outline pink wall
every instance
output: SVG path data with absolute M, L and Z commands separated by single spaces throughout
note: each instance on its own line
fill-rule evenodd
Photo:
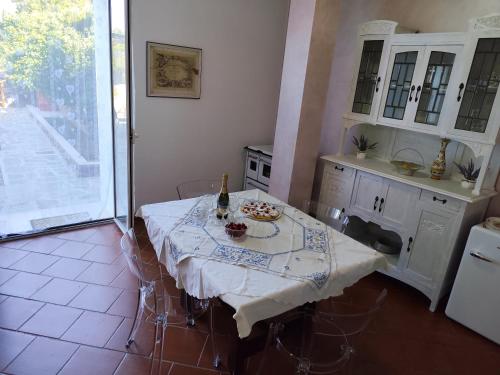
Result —
M 327 0 L 292 0 L 290 10 L 279 106 L 273 156 L 273 172 L 271 176 L 270 193 L 277 197 L 300 208 L 306 199 L 310 199 L 319 147 L 322 125 L 322 121 L 328 90 L 328 81 L 323 78 L 330 74 L 340 1 Z
M 270 193 L 283 201 L 288 201 L 292 181 L 293 163 L 299 127 L 308 60 L 316 2 L 316 0 L 291 0 L 289 14 L 285 50 L 281 80 L 281 86 L 274 142 L 272 170 L 270 185 Z
M 334 57 L 329 78 L 329 87 L 326 107 L 323 116 L 323 126 L 321 135 L 320 154 L 331 154 L 337 152 L 343 113 L 347 111 L 349 107 L 348 99 L 355 65 L 355 51 L 358 25 L 364 22 L 377 19 L 384 19 L 396 21 L 403 26 L 423 32 L 455 32 L 466 31 L 468 26 L 468 20 L 474 17 L 500 12 L 500 0 L 494 0 L 379 0 L 373 1 L 361 0 L 342 0 L 340 21 L 336 34 L 336 42 L 334 52 Z M 500 197 L 496 197 L 490 204 L 488 215 L 495 215 L 500 216 Z M 497 183 L 497 191 L 500 191 L 500 179 Z

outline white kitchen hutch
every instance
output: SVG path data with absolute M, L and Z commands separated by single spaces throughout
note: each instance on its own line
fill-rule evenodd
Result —
M 385 20 L 368 22 L 360 26 L 357 64 L 350 97 L 350 107 L 344 117 L 338 154 L 322 156 L 321 201 L 342 209 L 351 219 L 350 235 L 372 246 L 376 242 L 389 246 L 391 255 L 387 255 L 390 265 L 384 272 L 409 284 L 423 292 L 431 301 L 430 310 L 434 311 L 441 297 L 450 290 L 470 227 L 482 220 L 491 197 L 497 194 L 494 189 L 500 162 L 500 155 L 497 145 L 500 122 L 500 15 L 496 14 L 470 20 L 468 31 L 463 33 L 411 33 L 394 22 Z M 475 187 L 472 191 L 462 187 L 453 161 L 465 163 L 472 158 L 481 170 Z M 413 176 L 401 175 L 389 162 L 399 150 L 409 158 L 418 157 L 418 161 L 426 166 L 425 172 L 418 172 Z M 363 134 L 379 144 L 364 161 L 347 152 L 353 134 Z M 430 165 L 438 153 L 441 138 L 451 139 L 446 153 L 447 171 L 442 180 L 430 180 Z

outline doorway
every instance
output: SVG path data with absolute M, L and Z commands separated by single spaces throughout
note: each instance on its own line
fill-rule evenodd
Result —
M 123 0 L 15 0 L 1 0 L 0 5 L 0 240 L 102 221 L 120 217 L 125 226 L 129 226 L 130 162 L 129 139 L 127 36 L 126 31 L 126 7 Z

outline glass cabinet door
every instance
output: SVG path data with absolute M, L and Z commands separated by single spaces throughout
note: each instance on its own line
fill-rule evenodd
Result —
M 368 40 L 364 41 L 360 64 L 357 80 L 352 110 L 353 113 L 367 114 L 369 115 L 371 111 L 374 94 L 379 89 L 380 79 L 378 73 L 384 42 L 383 40 Z
M 500 38 L 481 38 L 478 41 L 466 84 L 464 88 L 463 82 L 459 87 L 460 91 L 457 100 L 461 102 L 455 125 L 455 129 L 479 133 L 485 133 L 486 129 L 500 81 Z
M 409 101 L 413 100 L 415 93 L 415 87 L 412 83 L 415 67 L 418 55 L 418 51 L 405 51 L 394 54 L 394 62 L 392 71 L 388 85 L 386 100 L 383 112 L 383 117 L 398 120 L 403 120 L 407 104 Z
M 422 85 L 417 87 L 417 91 L 415 95 L 415 101 L 419 101 L 414 121 L 417 123 L 434 126 L 437 126 L 451 74 L 456 54 L 454 53 L 438 51 L 431 51 Z

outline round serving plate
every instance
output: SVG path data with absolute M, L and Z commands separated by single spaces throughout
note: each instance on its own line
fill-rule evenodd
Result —
M 257 221 L 261 221 L 265 222 L 278 220 L 282 215 L 281 212 L 278 216 L 269 218 L 265 218 L 257 217 L 251 214 L 248 214 L 245 216 L 253 220 Z

